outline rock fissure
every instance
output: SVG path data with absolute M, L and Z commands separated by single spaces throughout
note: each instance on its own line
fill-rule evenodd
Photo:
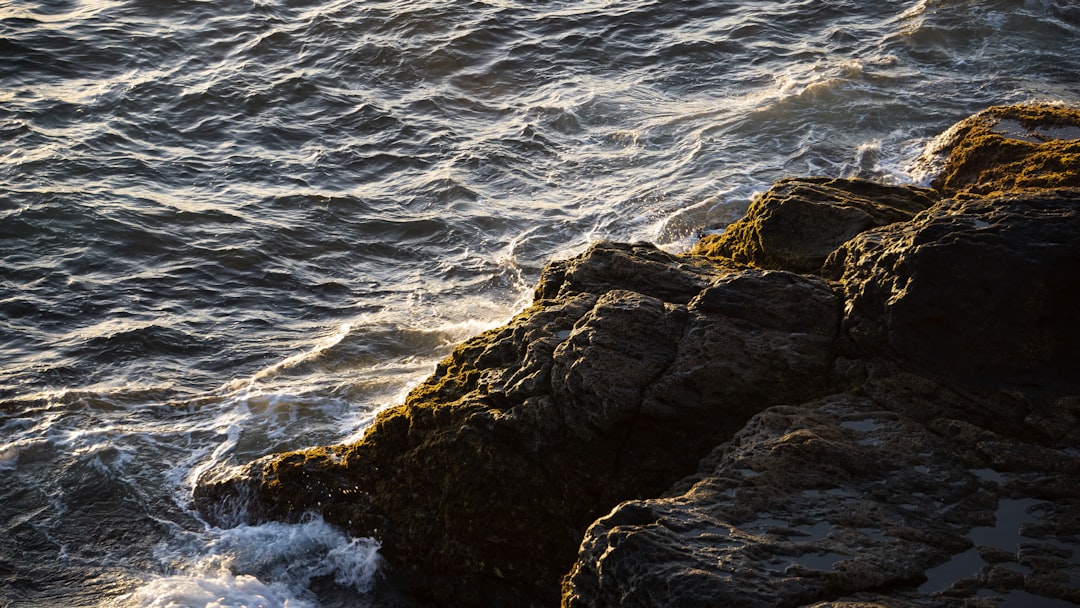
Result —
M 612 467 L 613 475 L 617 477 L 622 468 L 624 456 L 634 437 L 643 423 L 643 418 L 642 414 L 650 387 L 668 374 L 675 362 L 674 352 L 665 365 L 658 370 L 644 382 L 639 401 L 631 413 L 624 436 L 623 442 L 616 448 Z M 684 307 L 678 323 L 679 328 L 676 332 L 678 336 L 674 341 L 677 346 L 685 339 L 688 323 Z

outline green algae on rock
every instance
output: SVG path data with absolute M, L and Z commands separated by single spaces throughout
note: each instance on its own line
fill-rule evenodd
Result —
M 728 226 L 722 234 L 704 237 L 690 252 L 712 258 L 726 259 L 762 268 L 790 270 L 794 272 L 815 273 L 834 250 L 852 237 L 871 228 L 909 219 L 935 202 L 937 197 L 933 191 L 912 186 L 887 185 L 858 179 L 805 178 L 789 178 L 780 180 L 753 201 L 742 219 Z
M 930 185 L 946 196 L 968 195 L 981 196 L 1021 189 L 1080 187 L 1080 110 L 1053 105 L 1025 105 L 1021 106 L 994 106 L 959 123 L 939 137 L 929 157 L 943 157 L 943 166 Z

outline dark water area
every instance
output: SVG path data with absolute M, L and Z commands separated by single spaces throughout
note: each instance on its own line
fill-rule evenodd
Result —
M 1080 6 L 1068 1 L 1022 0 L 607 2 L 257 0 L 0 0 L 0 606 L 198 606 L 217 598 L 221 605 L 324 606 L 378 603 L 367 593 L 378 562 L 373 541 L 349 538 L 320 521 L 217 530 L 189 509 L 193 480 L 205 469 L 278 451 L 357 438 L 379 409 L 394 403 L 460 340 L 504 321 L 526 304 L 543 264 L 601 239 L 648 240 L 676 252 L 741 215 L 753 194 L 786 175 L 859 176 L 894 182 L 927 179 L 912 168 L 928 141 L 959 119 L 993 104 L 1037 102 L 1080 104 Z

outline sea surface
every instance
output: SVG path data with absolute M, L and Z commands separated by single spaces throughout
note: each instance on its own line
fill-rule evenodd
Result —
M 911 168 L 930 140 L 955 122 L 990 105 L 1026 102 L 1080 103 L 1080 5 L 1070 0 L 766 0 L 744 1 L 574 0 L 0 0 L 0 606 L 380 606 L 370 589 L 380 570 L 376 541 L 348 537 L 320 520 L 220 529 L 203 522 L 191 507 L 191 489 L 200 472 L 273 452 L 356 439 L 380 409 L 395 404 L 460 340 L 505 321 L 527 304 L 545 262 L 575 254 L 599 239 L 648 240 L 674 252 L 739 217 L 753 195 L 784 175 L 859 176 L 894 182 L 926 180 Z

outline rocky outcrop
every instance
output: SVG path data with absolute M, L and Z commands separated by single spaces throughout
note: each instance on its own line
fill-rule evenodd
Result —
M 542 276 L 534 305 L 507 325 L 465 342 L 400 406 L 381 413 L 361 443 L 278 455 L 204 478 L 195 492 L 196 505 L 213 521 L 293 519 L 312 509 L 356 535 L 377 535 L 385 558 L 418 594 L 452 604 L 495 605 L 557 604 L 560 580 L 572 564 L 587 525 L 624 499 L 657 495 L 697 466 L 697 462 L 759 411 L 776 404 L 805 401 L 833 390 L 829 373 L 839 348 L 841 302 L 825 279 L 669 255 L 650 245 L 597 244 L 577 258 L 552 264 Z
M 205 475 L 195 490 L 196 506 L 215 523 L 295 518 L 313 510 L 356 535 L 375 535 L 396 584 L 437 605 L 555 605 L 561 595 L 564 606 L 960 606 L 998 596 L 1014 601 L 1080 602 L 1080 335 L 1080 190 L 1031 188 L 1034 178 L 993 185 L 955 176 L 928 189 L 816 178 L 783 180 L 753 203 L 746 217 L 686 255 L 670 255 L 650 245 L 602 243 L 544 270 L 533 305 L 507 325 L 464 342 L 400 406 L 384 411 L 360 442 L 278 455 Z M 1073 111 L 1033 108 L 1009 111 L 1044 118 L 1024 124 L 1029 133 L 1067 135 Z M 1050 166 L 1043 153 L 1020 147 L 1035 166 L 1029 176 Z M 960 136 L 950 149 L 967 156 L 968 140 Z M 1034 145 L 1068 148 L 1059 138 Z
M 1003 437 L 946 415 L 924 425 L 883 407 L 879 400 L 849 395 L 838 395 L 796 407 L 774 407 L 760 414 L 704 462 L 696 483 L 667 497 L 624 503 L 590 527 L 573 573 L 567 578 L 564 605 L 570 608 L 604 606 L 730 606 L 771 608 L 777 606 L 969 606 L 975 596 L 1014 598 L 1014 605 L 1048 606 L 1080 601 L 1076 508 L 1080 505 L 1080 459 L 1064 450 L 1037 447 Z
M 753 201 L 744 218 L 727 227 L 722 234 L 704 237 L 690 253 L 744 263 L 763 268 L 785 269 L 796 272 L 816 273 L 830 254 L 846 241 L 869 229 L 909 219 L 932 205 L 937 199 L 935 191 L 911 186 L 894 186 L 856 179 L 806 178 L 781 179 L 771 188 Z
M 930 171 L 936 174 L 931 186 L 948 196 L 987 195 L 1020 189 L 1080 187 L 1080 110 L 1056 106 L 999 106 L 990 108 L 959 123 L 940 136 L 924 161 L 932 167 Z
M 853 356 L 837 357 L 833 377 L 848 380 L 847 390 L 808 403 L 766 409 L 703 462 L 701 470 L 659 498 L 624 503 L 589 528 L 573 571 L 564 582 L 563 606 L 966 606 L 977 605 L 1062 606 L 1080 603 L 1080 289 L 1080 189 L 1023 187 L 1048 183 L 1034 177 L 1048 165 L 1044 157 L 1078 142 L 1055 141 L 1019 146 L 1023 156 L 1003 158 L 998 145 L 993 162 L 1034 162 L 1019 180 L 989 184 L 975 178 L 958 193 L 957 179 L 937 181 L 943 195 L 925 211 L 840 239 L 821 239 L 810 264 L 798 256 L 739 255 L 758 247 L 771 222 L 797 227 L 814 221 L 784 219 L 783 206 L 795 202 L 796 216 L 809 206 L 796 195 L 798 180 L 787 180 L 755 202 L 748 216 L 697 250 L 710 256 L 729 255 L 752 264 L 783 268 L 785 262 L 836 281 L 844 299 L 843 332 Z M 983 125 L 993 116 L 1055 116 L 1053 109 L 997 109 L 965 122 Z M 970 166 L 973 144 L 960 137 L 946 167 Z M 1073 113 L 1066 110 L 1057 120 L 1027 129 L 1062 134 Z M 1074 183 L 1078 171 L 1049 177 L 1055 185 Z M 982 175 L 1003 175 L 987 166 Z M 841 214 L 825 211 L 826 223 Z M 980 189 L 997 194 L 977 199 Z
M 862 233 L 831 254 L 825 275 L 840 281 L 847 301 L 846 332 L 865 351 L 882 351 L 916 364 L 926 373 L 956 383 L 992 388 L 1041 386 L 1047 389 L 1058 384 L 1075 382 L 1080 358 L 1080 327 L 1077 306 L 1080 283 L 1080 214 L 1076 213 L 1080 190 L 1031 191 L 980 199 L 947 199 L 910 221 Z

